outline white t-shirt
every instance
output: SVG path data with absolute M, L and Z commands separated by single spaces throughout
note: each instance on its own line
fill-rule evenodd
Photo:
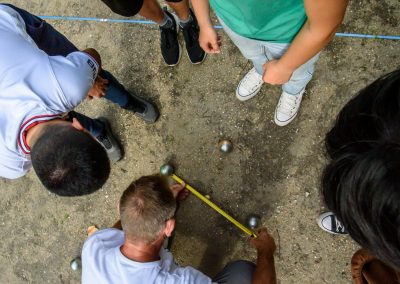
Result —
M 89 237 L 84 244 L 82 254 L 82 284 L 174 284 L 208 284 L 212 283 L 210 278 L 199 271 L 191 267 L 181 267 L 175 263 L 172 254 L 165 249 L 161 249 L 160 254 L 160 260 L 152 262 L 142 263 L 130 260 L 121 253 L 120 248 L 124 241 L 124 231 L 111 228 L 98 231 Z
M 7 6 L 0 5 L 0 177 L 13 179 L 23 176 L 31 167 L 30 150 L 25 141 L 26 130 L 40 122 L 60 117 L 77 106 L 86 96 L 96 77 L 99 68 L 95 60 L 85 53 L 81 52 L 73 52 L 66 57 L 60 56 L 48 56 L 44 51 L 40 50 L 25 30 L 25 22 L 15 10 Z

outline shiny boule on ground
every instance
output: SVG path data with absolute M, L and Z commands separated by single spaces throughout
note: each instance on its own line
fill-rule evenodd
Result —
M 261 219 L 259 215 L 253 214 L 251 214 L 247 216 L 246 221 L 247 226 L 251 229 L 254 229 L 259 227 L 261 222 Z
M 225 139 L 218 141 L 218 150 L 219 148 L 220 152 L 225 153 L 229 153 L 233 150 L 233 146 L 232 142 L 226 139 Z
M 160 173 L 163 175 L 168 175 L 168 176 L 173 174 L 174 173 L 174 169 L 171 165 L 167 164 L 165 164 L 160 167 Z
M 74 258 L 70 263 L 70 266 L 72 270 L 76 271 L 81 269 L 81 258 L 79 257 Z

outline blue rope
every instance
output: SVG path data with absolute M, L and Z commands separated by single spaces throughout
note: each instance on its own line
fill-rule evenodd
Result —
M 89 21 L 102 22 L 121 23 L 144 24 L 148 25 L 155 24 L 153 21 L 145 20 L 120 19 L 102 18 L 83 17 L 61 16 L 39 16 L 40 18 L 45 19 L 56 20 L 79 21 Z M 379 39 L 396 40 L 400 40 L 400 36 L 388 35 L 371 35 L 367 34 L 347 33 L 336 33 L 336 36 L 341 37 L 345 37 L 366 38 Z M 213 26 L 218 29 L 222 29 L 222 26 Z

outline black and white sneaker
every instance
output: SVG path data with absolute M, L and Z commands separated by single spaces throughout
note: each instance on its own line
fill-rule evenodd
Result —
M 131 98 L 130 96 L 129 101 L 127 105 L 123 107 L 123 108 L 133 112 L 134 114 L 142 119 L 147 123 L 153 123 L 157 120 L 159 116 L 159 112 L 156 106 L 135 94 L 134 92 L 130 92 Z
M 178 21 L 177 17 L 169 12 L 164 7 L 164 13 L 172 20 L 172 24 L 167 27 L 160 27 L 161 37 L 161 43 L 160 41 L 161 48 L 161 52 L 165 62 L 169 66 L 174 66 L 178 64 L 181 56 L 182 51 L 178 41 Z
M 196 17 L 192 10 L 190 8 L 190 13 L 192 20 L 184 25 L 185 26 L 180 25 L 183 35 L 185 41 L 186 49 L 187 54 L 192 64 L 199 64 L 203 62 L 206 58 L 206 54 L 199 44 L 199 31 L 200 31 Z
M 103 133 L 96 137 L 95 137 L 97 141 L 101 144 L 106 151 L 109 158 L 112 162 L 116 162 L 120 160 L 122 157 L 122 151 L 117 141 L 113 135 L 108 121 L 105 117 L 100 117 L 96 119 L 100 121 L 104 124 L 104 128 Z
M 336 217 L 332 212 L 327 212 L 322 214 L 317 218 L 317 222 L 320 228 L 325 231 L 332 234 L 340 234 L 344 235 L 348 233 L 343 225 Z

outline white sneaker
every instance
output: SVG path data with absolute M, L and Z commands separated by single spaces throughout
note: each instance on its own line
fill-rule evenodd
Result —
M 258 74 L 254 67 L 244 76 L 244 77 L 240 82 L 236 90 L 236 97 L 241 101 L 245 101 L 252 98 L 253 97 L 259 92 L 263 84 L 262 75 Z
M 274 119 L 276 124 L 280 126 L 284 126 L 290 123 L 296 116 L 300 107 L 302 97 L 305 91 L 305 89 L 303 89 L 300 93 L 296 95 L 292 95 L 285 92 L 282 93 L 275 111 Z
M 334 234 L 340 234 L 344 235 L 349 233 L 348 232 L 343 225 L 336 217 L 332 212 L 328 212 L 321 214 L 317 219 L 317 223 L 321 229 L 329 233 Z

